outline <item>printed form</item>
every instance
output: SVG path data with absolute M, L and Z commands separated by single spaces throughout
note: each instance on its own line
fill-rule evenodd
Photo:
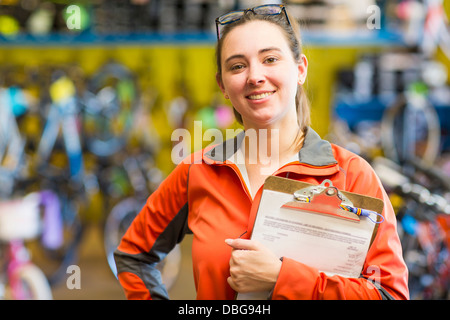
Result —
M 293 194 L 264 189 L 251 238 L 250 239 L 259 241 L 280 257 L 287 257 L 313 267 L 330 276 L 336 275 L 359 278 L 371 240 L 375 224 L 368 219 L 363 218 L 358 222 L 346 219 L 342 219 L 325 214 L 319 214 L 315 212 L 292 209 L 281 207 L 286 203 L 294 201 Z M 268 299 L 268 291 L 236 295 L 238 300 Z

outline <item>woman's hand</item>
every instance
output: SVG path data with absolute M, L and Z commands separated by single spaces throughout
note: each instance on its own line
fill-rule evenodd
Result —
M 273 289 L 279 274 L 282 264 L 281 260 L 265 247 L 257 241 L 242 239 L 226 239 L 225 242 L 233 248 L 232 254 L 230 260 L 230 276 L 227 280 L 232 289 L 240 293 L 264 291 L 269 291 Z

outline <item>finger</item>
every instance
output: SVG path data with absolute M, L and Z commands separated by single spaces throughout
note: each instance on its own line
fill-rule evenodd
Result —
M 226 239 L 225 242 L 234 249 L 243 250 L 257 250 L 259 247 L 257 242 L 252 240 L 244 239 Z
M 234 282 L 231 277 L 231 276 L 227 278 L 227 281 L 231 288 L 235 291 L 237 291 L 237 288 Z

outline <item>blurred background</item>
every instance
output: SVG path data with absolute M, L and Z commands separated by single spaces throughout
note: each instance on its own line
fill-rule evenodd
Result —
M 450 0 L 348 0 L 298 1 L 118 0 L 69 1 L 59 0 L 0 0 L 0 299 L 125 299 L 116 277 L 112 254 L 125 230 L 150 194 L 173 168 L 171 134 L 178 127 L 194 132 L 194 121 L 201 121 L 201 130 L 239 128 L 233 117 L 231 106 L 223 99 L 215 81 L 215 18 L 224 12 L 269 3 L 283 3 L 301 24 L 303 50 L 310 61 L 306 87 L 312 107 L 312 126 L 321 136 L 362 156 L 373 165 L 390 196 L 398 217 L 398 229 L 410 275 L 409 283 L 412 299 L 449 299 L 450 262 L 448 250 L 450 242 L 450 89 L 449 85 L 450 51 Z M 195 299 L 190 256 L 191 238 L 187 236 L 159 266 L 172 299 Z

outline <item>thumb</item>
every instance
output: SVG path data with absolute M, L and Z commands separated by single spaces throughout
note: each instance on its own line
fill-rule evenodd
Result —
M 256 250 L 258 247 L 257 243 L 254 241 L 247 239 L 226 239 L 225 242 L 227 244 L 233 248 L 233 249 L 244 250 Z

